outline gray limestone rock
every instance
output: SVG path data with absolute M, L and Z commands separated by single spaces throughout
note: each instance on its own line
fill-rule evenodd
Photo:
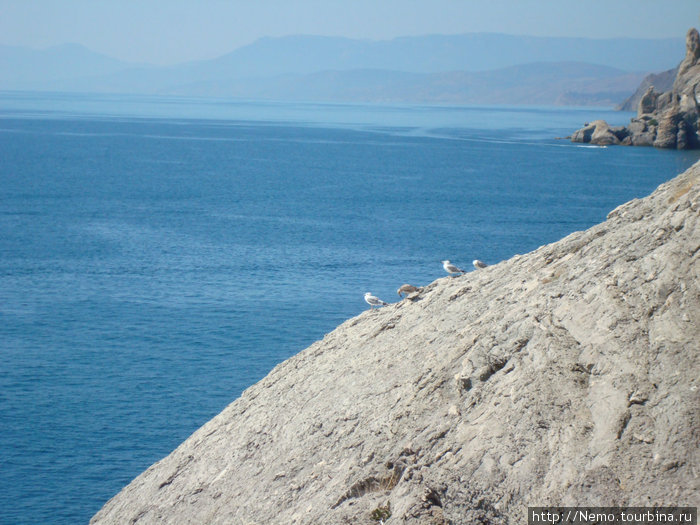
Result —
M 572 142 L 589 143 L 603 146 L 604 145 L 619 144 L 620 140 L 617 134 L 623 133 L 620 129 L 614 130 L 603 120 L 596 120 L 573 134 L 571 138 Z
M 679 130 L 679 122 L 682 120 L 678 106 L 674 106 L 666 111 L 664 113 L 660 118 L 655 139 L 653 145 L 659 148 L 676 148 L 677 144 L 677 137 Z
M 680 65 L 677 77 L 672 90 L 679 92 L 684 90 L 687 84 L 688 73 L 699 66 L 700 62 L 700 35 L 695 28 L 689 30 L 686 36 L 686 55 Z
M 627 129 L 632 136 L 641 134 L 645 132 L 649 131 L 649 119 L 636 118 L 638 119 L 632 119 L 630 123 L 627 127 Z
M 591 137 L 591 143 L 594 144 L 603 146 L 610 145 L 616 145 L 620 143 L 620 141 L 611 127 L 603 119 L 595 122 L 596 124 L 595 129 Z
M 659 97 L 659 93 L 655 91 L 653 86 L 650 86 L 643 96 L 641 98 L 637 110 L 638 115 L 649 114 L 654 112 L 657 108 L 657 101 Z
M 661 93 L 657 92 L 651 83 L 655 78 L 648 77 L 643 84 L 647 88 L 640 96 L 641 86 L 635 97 L 639 96 L 637 111 L 638 115 L 627 128 L 627 135 L 621 138 L 619 133 L 615 133 L 619 140 L 617 142 L 601 137 L 597 143 L 654 146 L 660 148 L 691 149 L 700 148 L 700 35 L 695 28 L 688 30 L 686 38 L 686 56 L 678 67 L 671 89 Z M 576 142 L 594 142 L 594 132 L 585 132 L 588 126 L 572 134 L 571 139 Z M 642 130 L 637 124 L 643 118 L 657 122 L 658 130 L 646 125 Z M 667 80 L 656 82 L 662 86 Z M 598 125 L 602 130 L 608 124 Z M 660 78 L 665 78 L 669 72 Z
M 700 162 L 644 199 L 633 200 L 613 210 L 603 223 L 526 254 L 459 277 L 437 279 L 411 298 L 352 318 L 302 352 L 279 365 L 169 455 L 144 472 L 107 503 L 92 519 L 93 525 L 118 524 L 408 524 L 525 524 L 527 505 L 700 505 Z
M 654 128 L 639 134 L 630 136 L 630 144 L 634 146 L 653 146 L 655 142 L 656 134 L 656 128 Z
M 574 132 L 570 138 L 572 142 L 579 143 L 589 143 L 593 134 L 595 130 L 595 122 L 593 123 L 585 123 L 584 127 Z

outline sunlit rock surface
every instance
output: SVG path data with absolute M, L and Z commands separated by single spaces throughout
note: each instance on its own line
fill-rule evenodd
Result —
M 315 344 L 281 364 L 176 449 L 129 484 L 92 519 L 92 524 L 370 524 L 525 523 L 527 505 L 699 505 L 700 369 L 700 229 L 700 162 L 644 199 L 628 202 L 611 212 L 607 221 L 530 253 L 454 278 L 441 278 L 400 302 L 353 317 Z

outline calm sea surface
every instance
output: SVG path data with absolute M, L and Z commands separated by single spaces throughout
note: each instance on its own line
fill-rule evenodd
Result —
M 440 261 L 447 258 L 467 268 L 475 257 L 492 264 L 600 222 L 612 208 L 632 198 L 641 197 L 697 160 L 698 154 L 640 148 L 592 148 L 555 139 L 598 117 L 622 125 L 631 115 L 599 109 L 389 106 L 294 104 L 185 99 L 0 93 L 0 522 L 11 524 L 83 524 L 113 495 L 138 474 L 164 456 L 273 367 L 367 307 L 362 297 L 366 290 L 392 302 L 401 283 L 426 284 L 443 275 Z

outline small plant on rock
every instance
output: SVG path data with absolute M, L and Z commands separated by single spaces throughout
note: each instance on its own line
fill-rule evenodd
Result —
M 382 524 L 391 516 L 391 511 L 390 504 L 388 501 L 385 506 L 380 506 L 373 510 L 370 515 L 371 519 Z

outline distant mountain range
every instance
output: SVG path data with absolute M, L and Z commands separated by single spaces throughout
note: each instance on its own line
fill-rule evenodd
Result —
M 43 50 L 0 45 L 0 90 L 64 91 L 156 94 L 253 98 L 282 100 L 447 103 L 615 105 L 633 93 L 647 73 L 671 69 L 684 48 L 684 39 L 606 39 L 528 37 L 497 34 L 465 34 L 465 35 L 405 37 L 382 41 L 313 36 L 294 36 L 262 39 L 215 59 L 192 62 L 167 67 L 127 63 L 91 51 L 77 44 L 68 44 Z

